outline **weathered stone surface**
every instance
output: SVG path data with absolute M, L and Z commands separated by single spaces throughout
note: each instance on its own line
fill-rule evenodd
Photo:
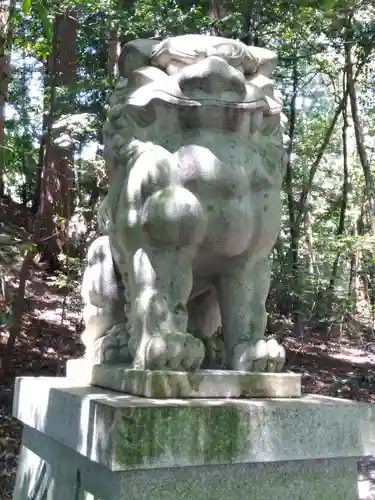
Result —
M 346 458 L 277 462 L 219 465 L 199 467 L 194 466 L 115 472 L 100 464 L 90 461 L 72 449 L 49 437 L 26 426 L 24 430 L 13 500 L 47 499 L 51 500 L 138 500 L 146 498 L 150 500 L 175 500 L 180 497 L 186 500 L 300 500 L 305 498 L 309 500 L 357 500 L 356 469 L 356 458 Z
M 301 396 L 301 375 L 292 373 L 264 373 L 242 372 L 227 370 L 201 370 L 194 372 L 182 372 L 162 370 L 157 371 L 151 370 L 139 370 L 121 365 L 115 365 L 97 364 L 93 366 L 87 366 L 87 360 L 82 359 L 68 363 L 67 376 L 99 386 L 133 395 L 154 398 L 237 398 L 241 397 L 250 398 L 292 398 Z
M 88 263 L 83 282 L 84 313 L 86 328 L 82 338 L 87 348 L 87 357 L 97 362 L 131 364 L 135 369 L 177 371 L 193 371 L 201 369 L 225 369 L 255 372 L 280 372 L 285 362 L 285 349 L 275 340 L 264 340 L 266 317 L 265 303 L 270 283 L 268 255 L 276 240 L 280 224 L 281 208 L 280 193 L 285 153 L 285 118 L 282 113 L 282 102 L 270 77 L 277 61 L 276 53 L 263 48 L 249 47 L 239 41 L 204 35 L 184 35 L 157 42 L 153 40 L 135 40 L 125 45 L 120 60 L 120 78 L 111 97 L 108 118 L 103 130 L 105 157 L 109 175 L 109 189 L 100 211 L 101 226 L 106 235 L 90 249 Z M 219 343 L 211 337 L 222 323 L 224 342 Z
M 13 500 L 47 499 L 52 500 L 137 500 L 146 498 L 150 500 L 174 500 L 179 497 L 188 500 L 269 500 L 300 500 L 304 498 L 311 500 L 357 500 L 356 473 L 356 458 L 346 458 L 277 462 L 219 465 L 199 467 L 194 466 L 115 472 L 100 464 L 90 461 L 79 453 L 42 433 L 25 426 L 23 436 Z
M 262 463 L 346 457 L 357 457 L 375 454 L 375 406 L 339 399 L 314 396 L 292 399 L 189 399 L 147 399 L 117 393 L 96 387 L 80 386 L 76 381 L 62 378 L 22 378 L 17 380 L 15 396 L 14 416 L 30 427 L 54 439 L 84 456 L 112 470 L 148 469 L 205 465 Z

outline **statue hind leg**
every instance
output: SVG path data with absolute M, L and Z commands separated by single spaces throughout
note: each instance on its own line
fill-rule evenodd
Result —
M 255 261 L 251 259 L 247 260 L 241 259 L 236 262 L 219 278 L 218 293 L 223 327 L 226 361 L 228 369 L 258 372 L 280 372 L 285 362 L 285 349 L 273 339 L 266 341 L 264 337 L 267 319 L 267 314 L 265 306 L 270 284 L 270 271 L 268 258 L 266 257 Z
M 81 339 L 86 348 L 85 357 L 96 363 L 128 363 L 132 360 L 128 347 L 129 337 L 127 330 L 127 319 L 124 311 L 126 303 L 126 296 L 125 289 L 120 276 L 116 269 L 108 236 L 99 236 L 90 246 L 87 258 L 88 262 L 84 273 L 81 293 L 84 303 L 83 317 L 85 326 Z

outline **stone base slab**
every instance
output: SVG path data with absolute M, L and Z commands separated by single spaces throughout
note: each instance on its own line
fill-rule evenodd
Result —
M 297 398 L 301 396 L 301 375 L 293 373 L 257 373 L 223 370 L 201 370 L 194 372 L 190 372 L 138 370 L 121 365 L 110 365 L 102 364 L 90 365 L 90 361 L 83 359 L 67 361 L 67 377 L 83 380 L 91 385 L 99 386 L 128 394 L 150 398 L 292 398 Z
M 84 386 L 77 381 L 66 378 L 39 378 L 25 377 L 16 380 L 14 407 L 13 415 L 27 426 L 48 436 L 89 459 L 113 471 L 151 469 L 155 468 L 274 462 L 367 456 L 375 454 L 375 405 L 360 403 L 339 399 L 315 396 L 287 399 L 145 399 L 96 387 Z
M 313 500 L 357 500 L 357 458 L 375 454 L 375 406 L 334 398 L 312 396 L 290 399 L 145 399 L 86 385 L 67 378 L 26 378 L 16 380 L 13 415 L 25 424 L 13 500 L 138 500 L 143 497 L 152 500 L 204 500 L 208 499 L 223 500 L 299 500 L 304 497 Z
M 188 500 L 300 500 L 305 498 L 311 500 L 357 500 L 357 467 L 355 458 L 278 462 L 258 464 L 234 464 L 200 467 L 165 468 L 148 470 L 114 472 L 103 466 L 90 461 L 72 449 L 32 429 L 25 427 L 13 496 L 13 500 L 138 500 L 142 499 L 155 500 L 175 500 L 179 497 Z

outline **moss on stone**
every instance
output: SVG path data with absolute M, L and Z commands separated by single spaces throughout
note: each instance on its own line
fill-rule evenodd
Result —
M 184 459 L 195 465 L 203 464 L 234 463 L 246 450 L 246 445 L 248 438 L 248 426 L 244 422 L 244 416 L 238 408 L 230 406 L 188 406 L 182 407 L 169 406 L 161 407 L 130 408 L 122 412 L 121 418 L 117 421 L 114 447 L 116 465 L 125 467 L 154 465 L 159 462 L 162 467 L 167 458 L 168 465 L 181 464 Z

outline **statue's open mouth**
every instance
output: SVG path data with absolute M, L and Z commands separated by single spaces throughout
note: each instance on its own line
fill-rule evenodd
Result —
M 178 106 L 191 107 L 201 107 L 205 105 L 220 107 L 228 107 L 252 111 L 253 110 L 259 110 L 268 109 L 269 107 L 267 100 L 263 99 L 250 101 L 237 101 L 226 99 L 221 99 L 213 97 L 202 97 L 195 99 L 187 97 L 181 95 L 179 96 L 171 94 L 162 90 L 154 91 L 152 95 L 145 96 L 145 99 L 139 100 L 138 96 L 130 96 L 127 100 L 125 106 L 132 106 L 141 107 L 149 105 L 153 101 L 161 101 Z M 279 111 L 281 107 L 276 104 L 275 110 Z
M 264 116 L 268 116 L 279 115 L 282 110 L 282 104 L 267 96 L 252 100 L 251 95 L 246 95 L 241 100 L 233 93 L 229 93 L 219 96 L 211 96 L 205 92 L 200 92 L 200 95 L 196 97 L 185 96 L 178 87 L 176 92 L 168 92 L 168 90 L 157 88 L 152 84 L 141 88 L 130 94 L 126 99 L 124 104 L 126 108 L 140 109 L 149 109 L 154 106 L 177 107 L 182 110 L 187 108 L 192 109 L 198 109 L 204 107 L 211 108 L 223 108 L 236 110 L 244 112 L 262 112 Z
M 160 120 L 160 113 L 165 116 L 166 123 L 173 122 L 173 114 L 177 113 L 180 129 L 191 129 L 205 127 L 212 130 L 218 130 L 237 131 L 244 120 L 248 120 L 249 131 L 255 131 L 265 118 L 280 115 L 281 109 L 281 104 L 267 97 L 260 99 L 249 101 L 224 100 L 217 97 L 202 97 L 193 99 L 182 95 L 175 95 L 158 89 L 151 93 L 133 94 L 126 99 L 125 107 L 128 115 L 133 117 L 140 127 L 146 127 L 158 121 L 157 114 Z
M 145 107 L 152 107 L 153 102 L 164 102 L 166 106 L 170 105 L 182 108 L 200 108 L 204 106 L 236 109 L 246 111 L 261 111 L 267 116 L 281 113 L 281 105 L 269 96 L 267 90 L 259 86 L 259 82 L 254 82 L 250 79 L 246 79 L 244 75 L 219 57 L 211 56 L 190 66 L 185 67 L 171 76 L 157 67 L 144 67 L 134 71 L 128 81 L 128 92 L 126 98 L 125 106 L 140 108 Z M 269 81 L 265 78 L 265 87 Z
M 148 97 L 147 103 L 141 103 L 137 100 L 128 99 L 125 105 L 127 115 L 132 117 L 140 127 L 146 127 L 154 123 L 163 123 L 168 129 L 168 124 L 174 126 L 177 116 L 180 129 L 191 129 L 204 127 L 208 130 L 216 130 L 237 131 L 246 120 L 248 131 L 256 131 L 260 124 L 265 118 L 280 114 L 280 108 L 271 110 L 266 100 L 261 100 L 250 102 L 223 101 L 211 98 L 203 99 L 192 99 L 170 95 L 166 95 L 161 92 Z

